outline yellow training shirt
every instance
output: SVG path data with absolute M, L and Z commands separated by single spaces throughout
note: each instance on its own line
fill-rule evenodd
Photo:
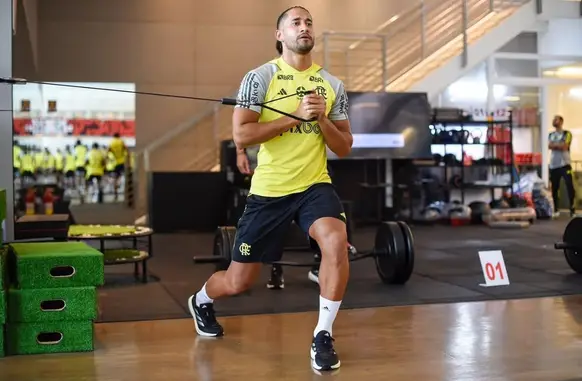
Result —
M 13 146 L 13 167 L 18 169 L 21 167 L 21 163 L 22 149 L 18 146 Z
M 79 168 L 85 167 L 86 162 L 87 158 L 86 156 L 88 151 L 86 147 L 82 145 L 78 145 L 74 147 L 75 154 L 76 166 Z
M 87 178 L 91 176 L 103 176 L 105 168 L 105 157 L 100 149 L 90 149 L 88 157 L 87 174 Z
M 64 155 L 63 157 L 62 153 L 56 153 L 55 156 L 55 167 L 56 171 L 61 172 L 63 171 L 64 167 Z
M 64 171 L 67 172 L 72 171 L 74 172 L 75 171 L 77 167 L 75 157 L 72 153 L 67 153 L 65 157 L 65 164 Z
M 21 171 L 24 172 L 34 172 L 35 169 L 33 156 L 29 153 L 25 153 L 22 157 L 21 166 Z
M 278 197 L 300 192 L 317 183 L 331 183 L 327 168 L 327 154 L 326 147 L 318 122 L 298 122 L 296 126 L 282 134 L 260 145 L 255 172 L 252 178 L 250 193 L 266 197 Z M 348 100 L 343 83 L 315 63 L 306 71 L 298 71 L 286 63 L 281 57 L 248 72 L 243 79 L 237 97 L 238 101 L 266 102 L 296 93 L 298 95 L 271 102 L 269 106 L 287 113 L 293 113 L 300 103 L 304 91 L 314 90 L 326 99 L 328 118 L 332 121 L 348 119 Z M 260 114 L 259 122 L 270 122 L 283 116 L 279 113 L 257 106 L 237 106 L 248 108 Z
M 117 165 L 123 164 L 125 163 L 126 149 L 125 145 L 122 139 L 118 138 L 112 138 L 111 142 L 109 147 L 114 156 Z

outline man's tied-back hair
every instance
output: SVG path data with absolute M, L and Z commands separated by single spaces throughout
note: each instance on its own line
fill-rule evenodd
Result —
M 281 13 L 277 19 L 276 28 L 277 29 L 279 29 L 281 23 L 287 15 L 288 12 L 293 9 L 302 9 L 309 13 L 309 10 L 308 10 L 302 6 L 292 6 Z M 280 56 L 281 55 L 283 51 L 283 47 L 282 42 L 278 41 L 276 43 L 276 49 Z

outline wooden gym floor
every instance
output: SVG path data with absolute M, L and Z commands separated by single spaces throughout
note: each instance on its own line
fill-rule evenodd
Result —
M 336 347 L 341 357 L 342 367 L 337 373 L 328 375 L 338 380 L 443 381 L 545 380 L 560 381 L 582 379 L 582 296 L 380 308 L 376 309 L 342 310 L 335 324 Z M 0 379 L 19 381 L 60 381 L 97 380 L 101 381 L 240 380 L 312 380 L 320 378 L 311 369 L 309 359 L 310 338 L 317 316 L 314 312 L 306 313 L 231 317 L 221 319 L 228 336 L 218 339 L 201 339 L 195 335 L 193 323 L 190 319 L 149 321 L 128 323 L 104 323 L 96 325 L 96 352 L 8 357 L 0 360 Z

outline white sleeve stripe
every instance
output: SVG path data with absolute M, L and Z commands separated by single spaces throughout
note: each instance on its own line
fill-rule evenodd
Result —
M 246 108 L 250 108 L 250 101 L 252 93 L 252 83 L 254 82 L 256 75 L 255 73 L 249 73 L 243 83 L 241 90 L 242 99 L 239 99 L 239 102 L 242 102 L 241 107 Z

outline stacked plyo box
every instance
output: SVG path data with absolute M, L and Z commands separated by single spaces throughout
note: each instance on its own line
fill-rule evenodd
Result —
M 7 258 L 9 285 L 6 295 L 7 307 L 5 346 L 7 355 L 17 355 L 92 351 L 94 347 L 93 334 L 93 325 L 97 315 L 97 292 L 96 287 L 103 284 L 104 278 L 103 254 L 81 242 L 48 242 L 44 243 L 11 243 Z
M 1 242 L 0 243 L 0 357 L 5 357 L 5 334 L 6 310 L 5 275 L 5 271 L 6 267 L 5 265 L 6 251 Z M 0 235 L 0 241 L 3 239 Z
M 5 290 L 6 286 L 5 281 L 6 280 L 5 273 L 5 251 L 3 239 L 4 235 L 4 223 L 6 216 L 6 189 L 0 189 L 0 357 L 4 357 L 5 353 L 4 342 L 5 342 L 4 337 L 6 317 L 6 305 Z

